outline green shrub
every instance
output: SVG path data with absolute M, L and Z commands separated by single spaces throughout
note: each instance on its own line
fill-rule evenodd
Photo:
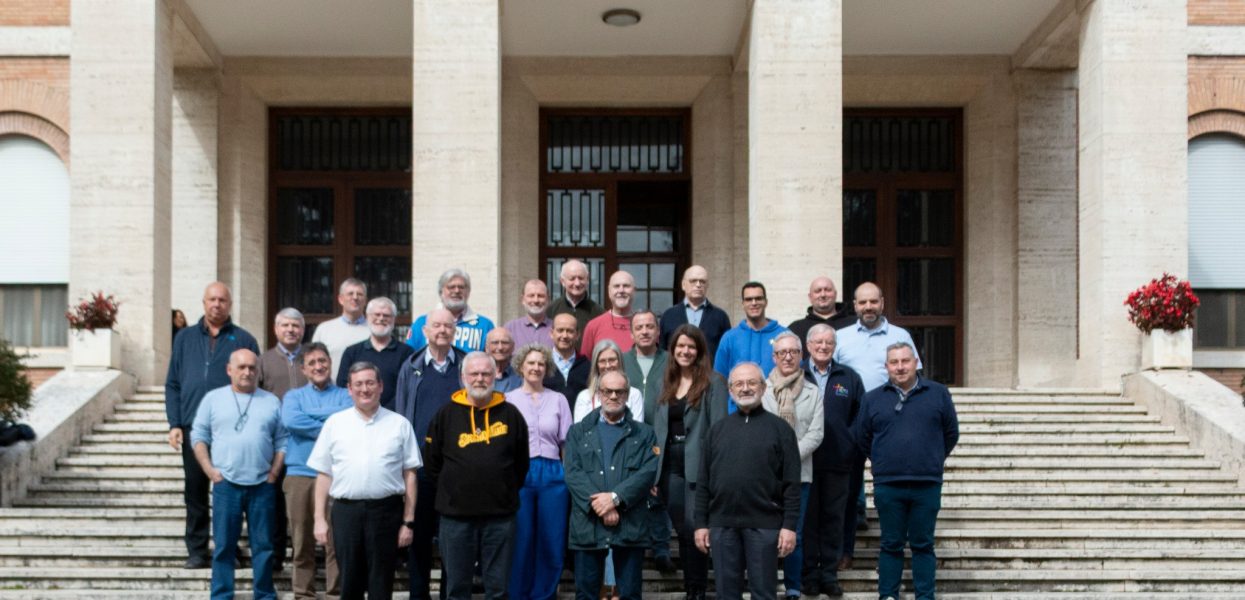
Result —
M 25 367 L 21 362 L 21 358 L 5 340 L 0 339 L 0 423 L 12 423 L 17 421 L 25 412 L 30 407 L 32 392 L 31 384 L 24 374 Z

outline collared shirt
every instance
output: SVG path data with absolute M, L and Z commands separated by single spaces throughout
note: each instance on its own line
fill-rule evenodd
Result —
M 572 353 L 571 358 L 563 358 L 556 350 L 552 355 L 555 366 L 561 373 L 563 378 L 565 379 L 569 378 L 569 373 L 575 361 L 575 354 Z
M 534 343 L 553 349 L 552 330 L 552 319 L 545 316 L 541 322 L 535 324 L 530 318 L 525 316 L 507 322 L 504 327 L 511 335 L 516 349 Z
M 194 419 L 190 438 L 192 446 L 201 443 L 209 446 L 212 465 L 219 470 L 225 479 L 237 485 L 255 485 L 266 481 L 276 454 L 285 452 L 288 435 L 281 421 L 281 401 L 274 395 L 259 388 L 250 394 L 235 392 L 230 385 L 213 390 L 204 396 Z
M 312 342 L 322 342 L 329 350 L 332 367 L 332 378 L 336 380 L 339 372 L 344 368 L 349 369 L 342 366 L 342 355 L 347 347 L 368 339 L 370 335 L 370 331 L 365 319 L 352 322 L 344 316 L 320 323 L 316 328 L 312 337 Z
M 904 342 L 913 346 L 915 355 L 915 346 L 910 335 L 905 329 L 891 324 L 884 317 L 880 317 L 880 324 L 872 330 L 868 329 L 858 320 L 856 324 L 836 331 L 837 345 L 832 360 L 850 367 L 860 375 L 866 391 L 871 391 L 887 382 L 888 376 L 885 365 L 887 347 L 893 343 Z M 920 358 L 917 354 L 917 369 L 921 368 Z
M 294 351 L 287 350 L 283 345 L 279 344 L 276 346 L 279 351 L 287 360 L 291 364 L 295 363 L 296 359 L 302 351 L 302 346 L 301 344 L 295 347 Z
M 568 431 L 572 423 L 572 416 L 568 402 L 560 393 L 544 388 L 536 397 L 520 388 L 505 393 L 506 402 L 515 406 L 523 416 L 528 426 L 529 458 L 545 458 L 561 461 L 561 449 L 565 444 Z
M 307 462 L 310 467 L 333 478 L 329 493 L 334 499 L 366 500 L 383 498 L 405 493 L 404 470 L 421 468 L 423 463 L 410 421 L 381 406 L 370 419 L 354 407 L 329 416 Z
M 832 369 L 833 369 L 833 361 L 829 364 L 824 372 L 818 369 L 815 365 L 810 362 L 809 369 L 813 376 L 818 389 L 824 391 Z
M 449 365 L 454 362 L 454 351 L 448 351 L 445 360 L 440 362 L 436 361 L 431 352 L 424 352 L 424 360 L 425 366 L 430 366 L 437 370 L 440 373 L 444 374 Z
M 699 327 L 707 305 L 707 299 L 701 302 L 700 306 L 696 307 L 692 306 L 686 298 L 682 301 L 684 306 L 688 323 L 694 326 Z
M 343 352 L 341 368 L 336 379 L 336 384 L 344 388 L 348 387 L 350 367 L 359 362 L 370 362 L 380 370 L 379 376 L 383 384 L 383 391 L 380 400 L 383 407 L 393 410 L 397 388 L 397 383 L 400 370 L 415 351 L 395 338 L 391 336 L 386 346 L 377 351 L 371 337 L 349 347 Z

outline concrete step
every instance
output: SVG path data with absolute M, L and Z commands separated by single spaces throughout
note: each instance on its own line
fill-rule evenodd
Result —
M 1137 594 L 1133 592 L 988 592 L 944 592 L 940 589 L 937 596 L 944 600 L 1138 600 Z M 0 590 L 0 600 L 48 600 L 81 599 L 80 593 L 72 590 Z M 1240 600 L 1240 594 L 1233 592 L 1148 592 L 1145 597 L 1154 600 Z M 147 590 L 142 593 L 143 600 L 202 600 L 202 592 L 169 590 Z M 101 600 L 133 600 L 136 592 L 129 590 L 93 590 L 91 598 Z M 684 600 L 685 592 L 646 592 L 644 596 L 645 600 Z M 877 591 L 845 592 L 843 600 L 877 600 Z M 235 597 L 238 600 L 253 600 L 250 591 L 239 591 Z M 394 591 L 393 600 L 408 600 L 409 596 L 405 591 Z M 278 591 L 279 600 L 289 600 L 293 598 L 292 593 Z M 573 593 L 560 593 L 557 600 L 573 600 Z M 905 600 L 911 596 L 904 596 Z
M 1162 461 L 1161 465 L 1156 465 L 1157 461 L 1131 458 L 1096 458 L 1090 457 L 1080 458 L 1056 459 L 1040 457 L 1014 457 L 993 459 L 973 458 L 959 458 L 954 452 L 946 462 L 946 469 L 953 469 L 1054 469 L 1058 470 L 1073 469 L 1136 469 L 1140 470 L 1156 468 L 1173 469 L 1218 469 L 1221 465 L 1216 461 L 1197 459 L 1179 458 Z
M 1008 423 L 1155 423 L 1161 423 L 1160 417 L 1146 414 L 1108 414 L 1104 415 L 1094 414 L 1031 414 L 1027 413 L 977 414 L 972 412 L 956 413 L 960 423 L 981 423 L 985 422 Z
M 95 426 L 94 431 L 98 433 L 150 433 L 163 435 L 167 434 L 169 428 L 166 421 L 157 423 L 155 422 L 104 422 Z
M 970 445 L 954 450 L 954 457 L 1001 457 L 1005 456 L 1048 457 L 1145 457 L 1157 460 L 1177 458 L 1186 459 L 1201 459 L 1205 457 L 1204 453 L 1193 449 L 1179 446 L 1151 445 L 1141 445 L 1118 447 L 1113 447 L 1102 445 L 1067 445 L 1061 446 L 1051 445 L 1029 446 L 983 446 Z
M 1129 414 L 1147 414 L 1147 408 L 1131 403 L 1099 404 L 1054 403 L 1032 404 L 1000 403 L 980 403 L 978 404 L 956 405 L 957 415 L 961 412 L 973 415 L 1000 414 L 1023 414 L 1027 415 L 1046 414 L 1059 414 L 1063 415 L 1080 414 L 1106 415 Z
M 128 411 L 124 412 L 116 412 L 108 418 L 107 422 L 160 422 L 165 424 L 167 429 L 167 422 L 166 414 L 162 411 L 158 412 L 154 411 Z
M 1168 434 L 1131 433 L 1123 434 L 1082 434 L 1072 433 L 1060 435 L 1042 435 L 1006 433 L 977 433 L 960 437 L 958 444 L 962 446 L 985 445 L 1009 446 L 1016 445 L 1066 445 L 1070 444 L 1085 445 L 1106 445 L 1110 446 L 1136 444 L 1173 445 L 1188 446 L 1190 442 L 1187 437 Z
M 106 470 L 71 467 L 45 474 L 42 478 L 45 482 L 60 480 L 173 480 L 180 482 L 184 479 L 183 470 L 179 467 L 116 468 Z
M 167 430 L 156 431 L 122 432 L 101 432 L 84 435 L 81 440 L 83 446 L 88 445 L 108 443 L 127 443 L 160 444 L 165 443 Z M 169 448 L 166 443 L 165 448 Z
M 57 461 L 57 466 L 98 467 L 139 467 L 143 466 L 166 467 L 182 467 L 181 454 L 166 446 L 165 456 L 149 455 L 123 455 L 81 454 L 68 456 Z
M 165 442 L 154 441 L 149 439 L 146 443 L 107 443 L 101 442 L 89 443 L 72 448 L 69 454 L 114 455 L 151 455 L 155 456 L 176 452 Z
M 1027 434 L 1044 434 L 1063 435 L 1072 433 L 1148 433 L 1174 434 L 1174 428 L 1146 422 L 1113 422 L 1083 423 L 1058 423 L 968 422 L 960 421 L 961 436 L 971 436 L 983 433 L 990 434 L 1012 433 Z
M 157 412 L 165 415 L 165 406 L 162 402 L 143 402 L 127 401 L 117 405 L 115 410 L 119 413 L 124 412 Z
M 963 407 L 969 407 L 982 404 L 1059 404 L 1063 405 L 1076 404 L 1118 404 L 1135 405 L 1132 400 L 1119 395 L 1099 395 L 1037 394 L 991 394 L 987 395 L 969 394 L 953 394 L 953 399 L 958 411 Z

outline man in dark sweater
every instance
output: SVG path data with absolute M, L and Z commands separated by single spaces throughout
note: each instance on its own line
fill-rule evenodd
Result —
M 904 561 L 904 543 L 911 547 L 913 586 L 918 600 L 932 600 L 935 596 L 935 574 L 934 531 L 940 505 L 944 463 L 958 441 L 958 421 L 950 393 L 941 384 L 916 376 L 917 362 L 914 349 L 904 341 L 887 347 L 886 364 L 889 381 L 866 395 L 853 429 L 858 448 L 871 459 L 875 494 L 874 501 L 878 511 L 881 531 L 878 570 L 879 598 L 897 599 Z
M 204 315 L 195 326 L 182 329 L 174 340 L 165 387 L 166 414 L 169 426 L 167 441 L 174 450 L 181 452 L 185 479 L 184 500 L 186 507 L 185 543 L 188 551 L 186 569 L 206 569 L 211 567 L 209 548 L 210 517 L 208 499 L 211 482 L 194 455 L 189 439 L 190 431 L 200 403 L 208 391 L 231 384 L 226 368 L 233 351 L 247 349 L 258 354 L 256 339 L 245 330 L 233 324 L 230 317 L 232 299 L 230 289 L 223 282 L 213 282 L 206 287 L 203 299 Z
M 699 328 L 705 336 L 708 346 L 707 355 L 711 357 L 715 356 L 718 345 L 723 335 L 733 327 L 730 318 L 725 311 L 710 302 L 707 297 L 707 290 L 709 283 L 707 270 L 699 265 L 693 265 L 684 272 L 681 284 L 684 295 L 683 301 L 669 308 L 661 314 L 659 343 L 662 348 L 668 348 L 672 334 L 680 325 L 690 324 Z
M 837 289 L 833 281 L 829 277 L 820 276 L 811 281 L 808 296 L 810 303 L 805 317 L 791 323 L 789 329 L 799 337 L 803 345 L 807 344 L 809 330 L 816 324 L 826 324 L 835 330 L 854 324 L 856 319 L 852 306 L 837 302 Z
M 429 426 L 435 414 L 444 406 L 450 403 L 452 395 L 461 388 L 459 376 L 465 353 L 452 345 L 456 326 L 455 317 L 446 309 L 435 309 L 428 313 L 424 326 L 424 335 L 429 344 L 411 356 L 398 373 L 394 410 L 411 422 L 421 453 L 426 456 L 426 442 Z M 432 540 L 437 534 L 438 517 L 431 499 L 436 498 L 436 486 L 425 468 L 418 471 L 418 487 L 415 517 L 414 540 L 409 547 L 408 565 L 411 591 L 410 597 L 414 600 L 430 600 L 430 578 L 432 562 Z
M 704 553 L 712 552 L 718 599 L 737 600 L 741 598 L 745 570 L 751 597 L 756 600 L 776 600 L 778 559 L 789 555 L 795 546 L 801 499 L 800 488 L 801 463 L 795 432 L 787 422 L 762 408 L 761 401 L 765 388 L 765 378 L 759 366 L 745 361 L 730 371 L 729 386 L 738 410 L 712 425 L 705 440 L 696 492 L 694 517 L 696 546 Z
M 503 394 L 494 390 L 496 368 L 493 358 L 482 352 L 471 352 L 463 358 L 462 375 L 463 389 L 454 393 L 451 402 L 438 410 L 428 428 L 426 475 L 436 484 L 435 507 L 441 518 L 439 541 L 443 569 L 442 584 L 445 598 L 452 600 L 471 600 L 472 578 L 477 562 L 480 566 L 486 600 L 506 599 L 515 531 L 515 515 L 519 506 L 519 491 L 525 480 L 529 465 L 528 429 L 524 416 L 516 406 L 506 402 Z

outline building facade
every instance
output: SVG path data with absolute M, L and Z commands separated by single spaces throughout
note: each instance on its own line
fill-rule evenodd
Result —
M 352 9 L 335 2 L 208 0 L 7 1 L 0 15 L 0 160 L 6 265 L 0 272 L 1 335 L 28 347 L 64 344 L 55 316 L 66 301 L 100 288 L 121 298 L 124 366 L 148 385 L 163 381 L 171 307 L 198 319 L 202 286 L 217 278 L 233 287 L 235 321 L 262 335 L 276 309 L 293 304 L 319 320 L 334 312 L 335 283 L 353 274 L 396 300 L 407 318 L 431 308 L 440 271 L 458 265 L 473 275 L 472 308 L 497 320 L 518 317 L 521 282 L 535 276 L 556 284 L 556 268 L 569 257 L 590 263 L 595 288 L 619 267 L 637 275 L 640 303 L 659 309 L 679 299 L 678 275 L 689 264 L 705 264 L 711 275 L 711 298 L 739 318 L 738 286 L 754 278 L 769 287 L 770 313 L 784 323 L 803 315 L 809 280 L 828 273 L 846 298 L 860 280 L 879 281 L 892 319 L 913 331 L 932 377 L 975 387 L 1119 387 L 1119 377 L 1140 365 L 1140 334 L 1126 321 L 1125 294 L 1164 271 L 1190 278 L 1205 297 L 1194 360 L 1231 384 L 1245 366 L 1245 281 L 1233 232 L 1245 225 L 1245 195 L 1233 183 L 1245 165 L 1245 7 L 1207 0 L 1018 0 L 975 2 L 757 0 L 704 3 L 387 0 Z M 605 23 L 604 13 L 616 7 L 636 10 L 640 22 L 626 28 Z

